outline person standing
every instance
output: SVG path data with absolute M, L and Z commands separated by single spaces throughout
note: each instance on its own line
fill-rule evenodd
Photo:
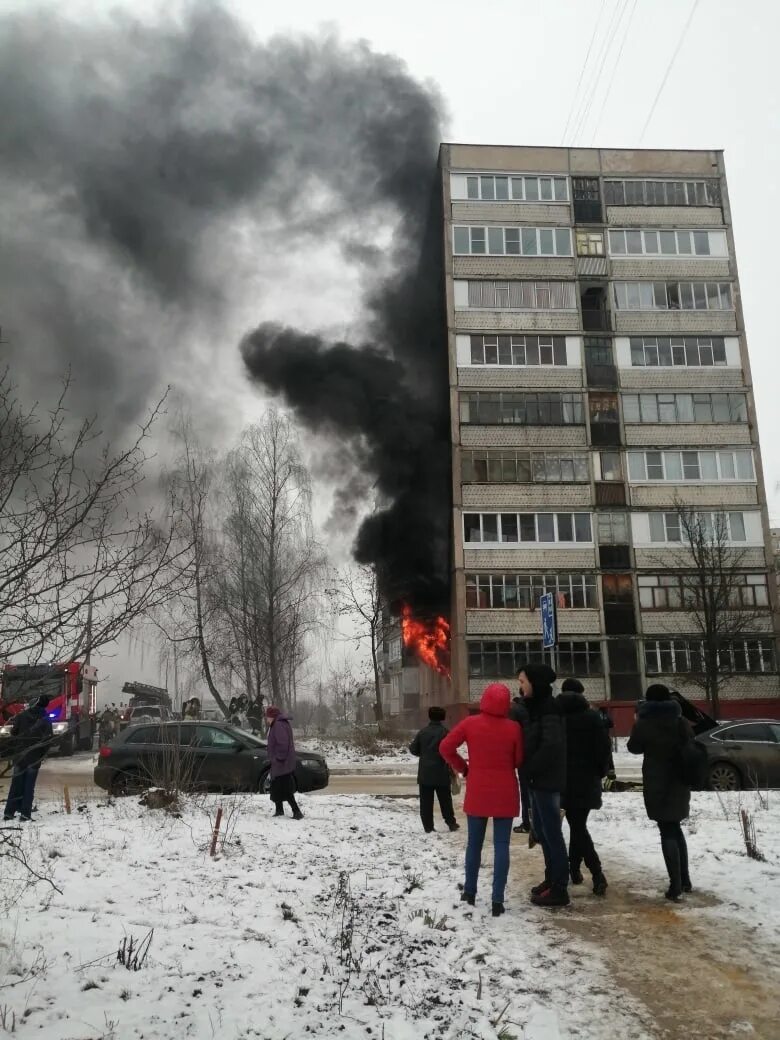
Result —
M 47 753 L 53 737 L 53 729 L 47 713 L 49 697 L 42 694 L 36 701 L 14 718 L 11 729 L 12 746 L 14 750 L 14 765 L 4 813 L 4 821 L 10 821 L 19 812 L 21 821 L 27 822 L 31 820 L 36 782 L 41 764 Z
M 563 683 L 556 703 L 564 721 L 566 736 L 566 783 L 562 801 L 570 831 L 569 848 L 569 863 L 570 877 L 573 884 L 583 884 L 581 867 L 583 860 L 592 876 L 593 894 L 601 896 L 606 895 L 607 881 L 587 826 L 589 813 L 602 807 L 602 779 L 609 771 L 611 747 L 608 733 L 597 711 L 591 709 L 585 696 L 583 684 L 575 678 L 568 678 Z
M 515 833 L 530 833 L 531 829 L 530 810 L 530 792 L 525 775 L 524 767 L 520 766 L 517 771 L 520 794 L 521 812 L 521 824 L 513 828 Z M 521 693 L 513 699 L 509 711 L 509 717 L 519 725 L 523 733 L 524 743 L 526 735 L 526 729 L 529 723 L 528 711 Z
M 492 916 L 504 914 L 504 897 L 509 868 L 509 846 L 513 819 L 519 814 L 519 798 L 516 771 L 523 761 L 523 736 L 520 727 L 508 717 L 511 695 L 507 686 L 497 683 L 488 685 L 482 694 L 479 713 L 463 720 L 446 735 L 439 746 L 441 756 L 457 772 L 467 778 L 464 810 L 467 816 L 468 836 L 465 860 L 465 880 L 461 899 L 471 905 L 475 903 L 481 859 L 481 854 L 489 818 L 493 819 L 494 864 L 492 894 Z M 468 747 L 469 763 L 458 754 L 458 748 L 464 744 Z
M 644 701 L 638 702 L 635 722 L 626 747 L 631 754 L 644 754 L 642 769 L 644 801 L 648 818 L 656 822 L 660 833 L 662 851 L 670 883 L 665 895 L 668 900 L 679 901 L 682 893 L 692 891 L 689 867 L 687 844 L 680 823 L 690 815 L 690 789 L 683 780 L 681 774 L 681 754 L 686 744 L 693 740 L 693 733 L 689 723 L 683 718 L 679 704 L 671 698 L 671 692 L 665 685 L 658 683 L 648 686 Z
M 446 713 L 442 707 L 431 707 L 428 712 L 429 723 L 416 734 L 408 750 L 419 759 L 417 777 L 419 792 L 420 814 L 424 831 L 428 833 L 434 831 L 433 807 L 435 794 L 438 800 L 442 816 L 450 831 L 459 831 L 459 826 L 455 818 L 452 797 L 450 768 L 441 756 L 439 749 L 441 742 L 449 731 L 444 725 Z
M 545 879 L 531 889 L 531 900 L 536 906 L 555 907 L 568 905 L 569 862 L 561 824 L 561 796 L 566 784 L 566 747 L 565 728 L 553 696 L 552 685 L 556 677 L 554 670 L 546 664 L 526 664 L 519 674 L 519 680 L 529 714 L 529 720 L 525 768 L 531 794 L 533 830 L 543 850 L 545 865 Z
M 270 796 L 275 806 L 275 817 L 284 816 L 284 801 L 289 804 L 293 812 L 293 819 L 298 820 L 302 819 L 303 815 L 295 799 L 295 793 L 297 789 L 294 773 L 297 761 L 290 717 L 275 706 L 269 706 L 266 710 L 266 719 L 269 725 L 266 739 L 268 756 L 270 760 Z

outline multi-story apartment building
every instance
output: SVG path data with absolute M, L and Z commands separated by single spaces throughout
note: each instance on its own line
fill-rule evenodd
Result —
M 454 555 L 452 622 L 453 698 L 473 699 L 488 681 L 512 676 L 518 665 L 541 654 L 540 593 L 554 591 L 558 607 L 558 674 L 580 676 L 592 700 L 634 701 L 649 681 L 666 681 L 699 700 L 702 692 L 687 681 L 702 643 L 681 595 L 680 503 L 707 516 L 726 514 L 729 540 L 742 551 L 734 606 L 752 610 L 751 628 L 725 649 L 735 676 L 722 691 L 723 715 L 754 698 L 774 714 L 779 709 L 777 591 L 723 157 L 718 151 L 651 151 L 449 145 L 440 147 L 453 447 Z

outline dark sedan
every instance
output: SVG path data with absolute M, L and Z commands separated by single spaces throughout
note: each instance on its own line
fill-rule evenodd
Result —
M 764 719 L 745 719 L 722 723 L 695 738 L 706 747 L 710 767 L 709 774 L 710 786 L 715 790 L 725 791 L 746 788 L 780 788 L 780 721 Z
M 128 794 L 150 787 L 175 788 L 179 790 L 222 790 L 267 792 L 270 782 L 270 764 L 265 743 L 253 735 L 225 723 L 192 721 L 129 726 L 100 751 L 93 778 L 96 785 L 114 794 Z M 299 792 L 309 792 L 328 786 L 329 774 L 325 759 L 316 753 L 303 751 L 297 755 L 295 774 Z

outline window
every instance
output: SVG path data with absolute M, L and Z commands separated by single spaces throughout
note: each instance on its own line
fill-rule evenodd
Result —
M 597 517 L 597 531 L 599 544 L 625 544 L 629 542 L 628 529 L 628 515 L 623 512 L 598 512 Z
M 697 638 L 646 640 L 644 645 L 645 653 L 645 667 L 647 675 L 672 673 L 689 673 L 702 674 L 704 670 L 703 641 Z M 724 673 L 759 673 L 772 672 L 776 670 L 773 642 L 771 638 L 747 638 L 722 641 L 717 654 L 719 670 Z
M 600 257 L 604 256 L 604 237 L 602 232 L 576 231 L 576 247 L 578 256 L 585 256 Z
M 747 407 L 745 395 L 741 393 L 705 393 L 699 394 L 680 393 L 676 394 L 624 394 L 622 400 L 625 423 L 713 423 L 738 423 L 747 421 Z
M 620 310 L 636 311 L 655 310 L 732 310 L 731 291 L 730 282 L 703 283 L 683 282 L 631 282 L 615 281 L 614 286 L 615 306 Z
M 466 175 L 466 190 L 467 198 L 474 201 L 553 202 L 568 202 L 568 181 L 566 177 L 554 176 L 489 175 Z
M 746 542 L 746 532 L 743 513 L 739 512 L 697 512 L 691 515 L 691 522 L 701 524 L 704 538 L 708 540 L 718 539 L 718 532 L 722 530 L 726 541 L 730 543 Z M 678 542 L 687 541 L 681 516 L 679 512 L 662 513 L 654 512 L 649 514 L 650 540 L 654 542 Z
M 600 186 L 598 178 L 588 177 L 577 177 L 572 179 L 572 190 L 574 205 L 574 215 L 576 223 L 600 223 L 602 219 L 602 212 Z
M 594 574 L 466 574 L 466 607 L 473 609 L 529 609 L 538 607 L 540 596 L 547 592 L 554 593 L 558 609 L 571 609 L 594 608 L 598 606 L 596 591 L 596 579 Z
M 630 482 L 659 481 L 672 482 L 711 481 L 722 482 L 755 481 L 752 452 L 748 449 L 704 451 L 631 451 L 627 452 L 629 477 Z
M 619 481 L 623 479 L 622 469 L 621 456 L 619 451 L 604 451 L 599 453 L 600 462 L 601 480 L 606 481 Z
M 509 543 L 592 542 L 590 514 L 586 513 L 500 513 L 466 513 L 463 518 L 464 542 L 496 545 Z
M 648 610 L 665 610 L 696 609 L 700 604 L 703 593 L 700 588 L 700 577 L 695 573 L 686 574 L 640 575 L 638 579 L 640 606 Z M 767 574 L 731 574 L 729 578 L 729 606 L 734 609 L 767 607 L 769 604 Z
M 703 256 L 724 257 L 728 255 L 726 236 L 724 231 L 657 230 L 609 229 L 609 252 L 611 256 L 637 255 L 652 256 Z
M 633 587 L 631 574 L 603 574 L 602 579 L 603 596 L 605 604 L 633 605 Z
M 512 366 L 567 366 L 566 341 L 565 336 L 523 335 L 472 335 L 470 339 L 470 348 L 471 364 L 475 366 L 489 365 Z
M 582 395 L 577 393 L 559 392 L 489 392 L 475 391 L 460 394 L 460 419 L 462 424 L 485 425 L 516 424 L 537 426 L 562 425 L 580 425 L 584 423 Z
M 571 282 L 489 281 L 469 280 L 468 285 L 468 308 L 527 310 L 576 310 L 575 285 Z
M 727 364 L 725 341 L 722 337 L 631 337 L 630 342 L 632 367 L 702 367 L 723 366 Z
M 676 181 L 611 179 L 604 182 L 606 206 L 713 206 L 720 205 L 721 199 L 719 180 L 713 179 L 693 181 Z
M 464 450 L 462 457 L 462 483 L 566 483 L 587 482 L 589 478 L 587 454 L 580 452 L 537 452 L 509 449 L 483 449 L 479 450 Z
M 721 741 L 758 742 L 767 743 L 775 743 L 775 739 L 770 725 L 763 723 L 744 723 L 731 726 L 727 725 L 718 728 L 712 734 L 713 739 Z
M 591 392 L 589 395 L 589 407 L 591 423 L 617 423 L 619 420 L 617 394 L 611 393 L 601 393 Z
M 490 641 L 485 640 L 468 640 L 467 645 L 470 678 L 513 678 L 523 664 L 532 662 L 539 663 L 549 660 L 549 651 L 544 651 L 541 640 Z M 577 675 L 601 675 L 603 671 L 600 642 L 596 639 L 577 641 L 561 641 L 557 646 L 558 668 L 559 673 Z
M 195 740 L 196 746 L 201 747 L 228 750 L 240 746 L 239 741 L 234 738 L 231 734 L 221 729 L 214 727 L 206 727 L 198 726 L 195 732 Z
M 572 257 L 571 230 L 567 228 L 453 226 L 453 250 L 454 254 L 473 255 L 485 255 L 562 256 Z
M 146 726 L 132 729 L 125 741 L 126 744 L 158 744 L 162 743 L 161 734 L 161 730 L 159 726 L 150 727 Z

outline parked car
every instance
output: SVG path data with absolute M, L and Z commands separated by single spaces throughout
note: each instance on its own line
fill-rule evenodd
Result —
M 99 752 L 98 763 L 94 771 L 94 783 L 114 794 L 130 794 L 151 786 L 163 786 L 172 782 L 185 789 L 250 791 L 267 793 L 270 785 L 270 763 L 265 742 L 249 733 L 224 723 L 197 721 L 173 722 L 129 726 Z M 319 754 L 302 750 L 297 756 L 295 775 L 299 791 L 306 792 L 325 788 L 330 780 L 326 760 Z
M 171 718 L 171 714 L 166 706 L 158 704 L 131 705 L 123 711 L 120 718 L 120 730 L 123 730 L 129 726 L 148 721 L 167 721 Z
M 768 719 L 743 719 L 724 722 L 695 738 L 706 748 L 710 765 L 709 778 L 712 789 L 723 791 L 745 788 L 780 788 L 780 721 Z

